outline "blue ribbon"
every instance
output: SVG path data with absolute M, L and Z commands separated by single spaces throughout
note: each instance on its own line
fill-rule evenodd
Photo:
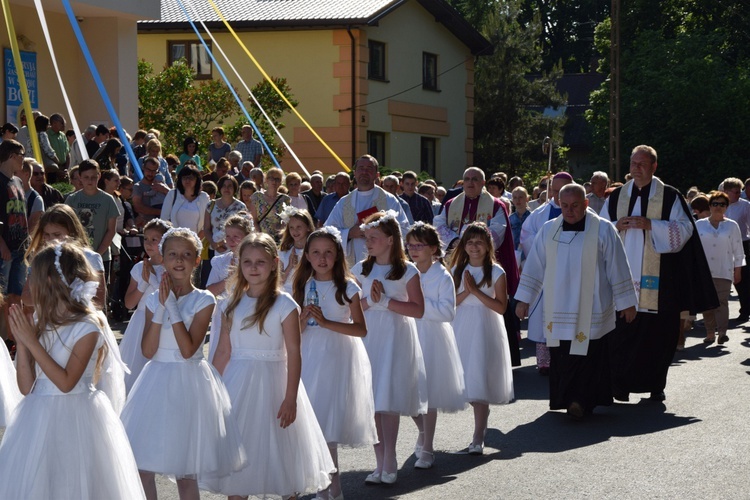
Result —
M 271 149 L 266 142 L 255 123 L 250 116 L 240 97 L 238 95 L 205 41 L 201 35 L 194 22 L 181 0 L 177 0 L 177 2 L 207 53 L 213 62 L 221 76 L 245 115 L 260 141 L 268 153 L 276 167 L 283 170 L 277 160 Z
M 62 0 L 62 3 L 69 20 L 71 26 L 86 60 L 93 78 L 110 116 L 117 130 L 132 166 L 137 181 L 144 177 L 134 152 L 128 140 L 123 127 L 109 97 L 105 87 L 95 64 L 79 26 L 75 15 L 71 7 L 69 0 Z

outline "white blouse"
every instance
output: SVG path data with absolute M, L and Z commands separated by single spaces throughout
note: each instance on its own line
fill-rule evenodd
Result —
M 734 221 L 726 218 L 719 224 L 718 228 L 714 228 L 708 218 L 697 220 L 696 225 L 713 278 L 733 280 L 734 274 L 734 268 L 746 265 L 742 242 L 742 238 L 738 224 Z

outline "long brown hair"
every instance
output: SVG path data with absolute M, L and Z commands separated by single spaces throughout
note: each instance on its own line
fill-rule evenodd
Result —
M 68 239 L 74 241 L 84 248 L 90 248 L 89 238 L 78 217 L 72 208 L 64 204 L 56 204 L 47 209 L 42 215 L 31 237 L 31 241 L 25 255 L 27 261 L 33 258 L 36 252 L 46 245 L 43 235 L 44 229 L 48 224 L 55 224 L 66 228 L 69 235 Z
M 315 226 L 312 217 L 306 209 L 297 209 L 293 215 L 291 215 L 290 220 L 293 218 L 300 220 L 306 224 L 308 231 L 308 235 L 314 231 L 315 231 Z M 292 248 L 294 241 L 289 230 L 289 224 L 287 223 L 283 231 L 279 247 L 281 251 L 286 251 Z
M 490 231 L 485 223 L 481 222 L 474 222 L 468 225 L 451 257 L 451 267 L 456 267 L 453 275 L 456 291 L 460 286 L 464 270 L 469 263 L 469 257 L 465 249 L 466 242 L 474 237 L 478 237 L 483 241 L 487 248 L 487 252 L 482 265 L 483 271 L 483 279 L 477 284 L 479 287 L 492 285 L 492 267 L 495 262 L 494 251 L 494 246 Z
M 345 305 L 345 303 L 351 303 L 351 299 L 346 296 L 347 280 L 352 278 L 346 263 L 345 254 L 341 242 L 330 233 L 323 230 L 317 230 L 310 234 L 305 245 L 304 251 L 295 271 L 295 276 L 293 284 L 293 295 L 296 302 L 301 305 L 304 303 L 305 295 L 305 287 L 309 279 L 313 277 L 314 270 L 307 257 L 311 242 L 319 238 L 326 239 L 333 242 L 336 248 L 336 256 L 333 267 L 333 280 L 336 291 L 335 296 L 337 302 L 341 305 Z
M 35 336 L 41 340 L 42 333 L 48 329 L 56 331 L 58 327 L 78 322 L 88 316 L 95 318 L 100 328 L 104 327 L 91 302 L 84 303 L 74 300 L 71 295 L 69 286 L 64 282 L 55 264 L 56 255 L 55 250 L 58 244 L 60 248 L 59 262 L 61 271 L 67 283 L 73 283 L 77 278 L 84 282 L 99 281 L 98 273 L 90 266 L 84 253 L 74 241 L 59 242 L 54 246 L 48 246 L 37 252 L 32 261 L 29 279 L 31 294 L 38 320 L 35 326 Z M 107 352 L 106 344 L 99 351 L 96 367 L 95 378 L 97 378 Z M 82 360 L 87 365 L 89 360 Z M 72 350 L 73 346 L 65 346 Z M 61 309 L 60 304 L 65 305 Z
M 381 211 L 373 214 L 365 219 L 365 224 L 369 224 L 373 222 L 381 221 L 375 228 L 380 230 L 387 236 L 392 237 L 393 241 L 389 257 L 389 261 L 392 267 L 386 276 L 387 280 L 398 280 L 402 278 L 406 272 L 407 268 L 407 259 L 404 249 L 400 227 L 398 222 L 395 217 L 385 217 L 386 213 Z M 369 256 L 363 261 L 362 268 L 362 275 L 368 276 L 372 270 L 376 260 L 374 256 Z
M 280 274 L 278 265 L 273 264 L 270 276 L 263 291 L 257 301 L 255 311 L 243 320 L 242 330 L 258 324 L 259 333 L 263 333 L 265 319 L 280 293 Z M 251 248 L 260 249 L 275 261 L 278 259 L 278 250 L 272 237 L 264 233 L 251 233 L 241 242 L 238 254 L 240 261 L 245 250 Z M 229 286 L 230 292 L 228 305 L 225 312 L 226 320 L 232 321 L 232 316 L 240 301 L 249 289 L 249 284 L 239 267 L 231 279 Z
M 421 243 L 432 247 L 436 247 L 435 251 L 432 255 L 445 267 L 445 263 L 443 258 L 442 245 L 439 235 L 435 227 L 429 224 L 421 223 L 417 223 L 411 227 L 405 238 L 407 242 L 411 238 Z

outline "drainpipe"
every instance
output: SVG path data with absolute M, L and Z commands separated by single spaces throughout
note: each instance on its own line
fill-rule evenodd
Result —
M 351 106 L 351 157 L 352 159 L 350 164 L 353 165 L 356 161 L 357 124 L 356 93 L 356 40 L 351 31 L 351 26 L 347 26 L 347 31 L 351 41 Z

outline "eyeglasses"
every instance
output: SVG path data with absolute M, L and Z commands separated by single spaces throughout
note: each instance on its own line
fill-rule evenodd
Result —
M 158 168 L 156 169 L 144 168 L 143 170 L 147 172 L 155 173 L 158 172 Z
M 420 244 L 407 244 L 406 246 L 408 250 L 421 250 L 429 246 L 429 245 L 418 243 Z
M 715 207 L 727 207 L 728 204 L 724 202 L 712 202 L 711 201 L 710 206 Z

